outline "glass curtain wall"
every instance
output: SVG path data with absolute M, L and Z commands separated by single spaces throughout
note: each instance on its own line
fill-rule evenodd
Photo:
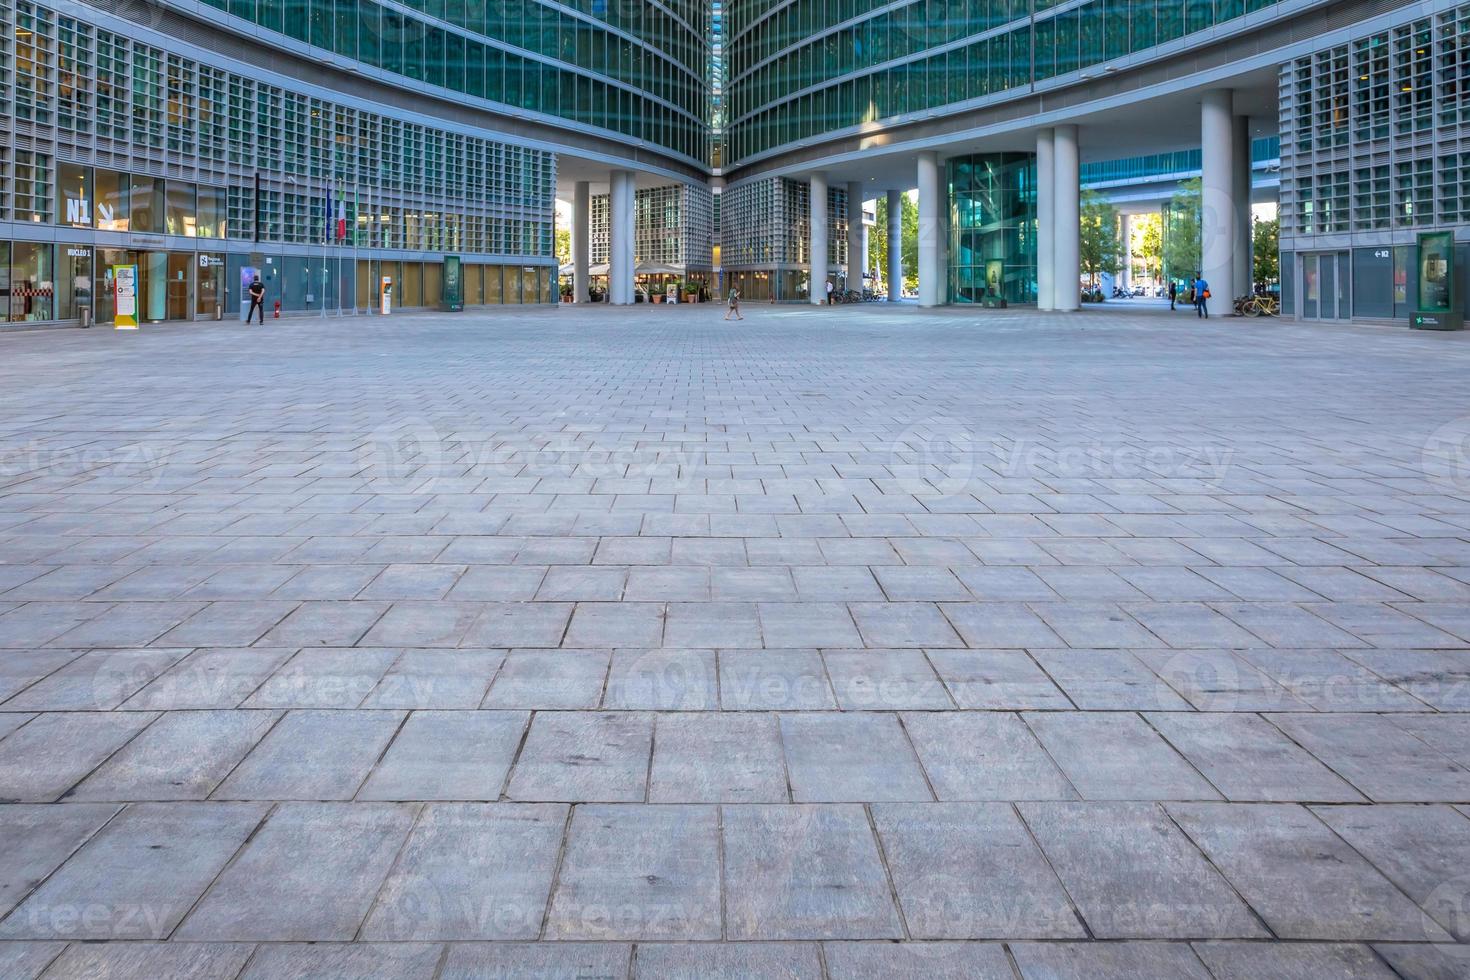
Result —
M 949 223 L 949 300 L 958 303 L 978 303 L 989 297 L 1003 299 L 1008 303 L 1034 304 L 1037 296 L 1036 273 L 1037 263 L 1036 170 L 1034 154 L 1002 153 L 952 158 L 946 162 L 951 213 Z

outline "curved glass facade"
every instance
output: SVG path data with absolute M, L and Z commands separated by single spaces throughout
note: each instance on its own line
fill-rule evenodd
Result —
M 1083 3 L 1006 0 L 922 0 L 907 4 L 868 0 L 753 0 L 731 8 L 726 14 L 727 110 L 727 156 L 732 167 L 797 141 L 1017 89 L 1172 41 L 1252 11 L 1271 7 L 1277 0 L 1089 0 Z
M 262 28 L 415 82 L 518 110 L 540 114 L 650 143 L 700 164 L 706 163 L 710 12 L 701 0 L 647 0 L 612 5 L 602 0 L 573 0 L 565 5 L 523 0 L 490 3 L 450 0 L 202 0 L 210 6 Z

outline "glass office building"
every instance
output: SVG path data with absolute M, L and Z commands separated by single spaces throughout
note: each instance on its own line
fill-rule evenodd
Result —
M 88 309 L 99 323 L 112 319 L 112 267 L 136 265 L 140 318 L 151 321 L 229 316 L 238 308 L 245 270 L 257 270 L 286 316 L 373 309 L 384 277 L 392 279 L 394 308 L 436 307 L 446 255 L 462 259 L 465 303 L 541 303 L 555 300 L 554 207 L 560 148 L 647 160 L 693 177 L 703 189 L 707 154 L 708 12 L 691 0 L 605 5 L 524 1 L 506 4 L 222 0 L 121 5 L 100 2 L 0 0 L 0 199 L 0 322 L 76 321 Z

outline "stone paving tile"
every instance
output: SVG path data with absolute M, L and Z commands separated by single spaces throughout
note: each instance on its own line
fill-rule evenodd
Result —
M 1047 938 L 1087 938 L 1057 878 L 1012 808 L 1004 804 L 932 804 L 874 804 L 873 818 L 910 936 L 916 939 Z
M 350 711 L 298 710 L 287 713 L 225 779 L 212 796 L 219 800 L 348 800 L 353 797 L 404 720 L 404 711 Z
M 122 708 L 134 710 L 154 710 L 232 708 L 239 706 L 269 677 L 297 652 L 293 649 L 245 648 L 241 649 L 206 649 L 194 651 L 160 674 L 122 704 Z
M 288 803 L 277 808 L 243 851 L 205 893 L 173 936 L 182 940 L 261 940 L 330 941 L 352 939 L 370 910 L 371 903 L 413 823 L 417 807 L 402 804 Z
M 169 711 L 127 744 L 66 795 L 68 800 L 132 801 L 205 800 L 280 718 L 281 711 Z
M 672 650 L 668 649 L 628 650 L 614 651 L 603 701 L 603 708 L 618 710 L 715 710 L 719 702 L 716 656 L 713 650 Z
M 1451 807 L 1416 806 L 1336 807 L 1314 807 L 1313 812 L 1460 942 L 1470 940 L 1470 926 L 1457 911 L 1470 886 L 1456 869 L 1470 868 L 1470 818 Z
M 1022 650 L 934 650 L 929 652 L 929 660 L 960 708 L 1013 710 L 1022 709 L 1070 709 L 1074 705 L 1038 665 Z
M 1396 976 L 1366 945 L 1313 943 L 1273 944 L 1219 941 L 1194 944 L 1194 950 L 1217 980 L 1251 980 L 1267 976 L 1284 980 L 1335 980 L 1346 977 L 1365 980 L 1393 980 Z
M 140 803 L 129 807 L 93 837 L 0 924 L 0 939 L 166 939 L 269 811 L 268 803 Z
M 1462 714 L 1418 714 L 1404 716 L 1395 721 L 1397 726 L 1410 733 L 1464 768 L 1470 768 L 1470 715 Z
M 357 799 L 409 801 L 440 800 L 497 800 L 501 792 L 530 717 L 526 711 L 484 711 L 480 712 L 420 710 L 411 713 L 357 794 Z
M 897 943 L 863 942 L 826 942 L 823 946 L 829 976 L 834 980 L 1013 980 L 1014 974 L 1007 961 L 1004 947 L 997 943 L 959 942 L 919 942 Z
M 1427 704 L 1336 651 L 1288 650 L 1240 650 L 1236 655 L 1280 684 L 1297 699 L 1320 711 L 1424 711 Z
M 145 650 L 94 650 L 77 657 L 6 701 L 4 710 L 47 711 L 100 711 L 116 707 L 187 654 L 187 649 L 154 648 Z
M 611 658 L 611 650 L 554 650 L 513 650 L 508 653 L 502 666 L 492 682 L 481 706 L 487 708 L 568 709 L 592 709 L 600 705 Z
M 711 806 L 648 806 L 584 805 L 574 811 L 547 920 L 545 938 L 554 940 L 663 939 L 707 940 L 721 938 L 721 908 L 717 809 Z
M 1232 938 L 1265 938 L 1268 934 L 1228 883 L 1156 805 L 1140 803 L 1022 803 L 1018 809 L 1094 936 L 1107 939 Z
M 432 980 L 443 954 L 439 945 L 415 943 L 377 944 L 262 944 L 239 980 L 311 980 L 330 976 L 336 980 Z
M 649 774 L 649 800 L 656 803 L 776 803 L 789 801 L 785 764 L 776 717 L 764 714 L 726 714 L 714 715 L 666 713 L 657 716 L 653 758 Z
M 260 685 L 241 706 L 249 708 L 354 708 L 360 705 L 379 684 L 385 673 L 401 655 L 399 650 L 371 648 L 309 648 L 300 651 Z
M 1402 977 L 1418 980 L 1461 980 L 1465 974 L 1466 960 L 1464 945 L 1396 944 L 1383 943 L 1373 946 L 1379 955 Z
M 490 685 L 505 660 L 505 652 L 496 650 L 406 650 L 399 653 L 392 665 L 362 702 L 364 708 L 475 708 L 483 701 Z
M 856 805 L 726 806 L 723 811 L 724 872 L 726 939 L 789 939 L 901 938 L 902 930 L 870 826 L 862 807 Z
M 39 715 L 0 742 L 0 802 L 53 802 L 150 724 L 158 715 L 148 712 L 109 713 L 87 712 L 56 712 Z
M 1276 711 L 1309 710 L 1310 706 L 1233 651 L 1225 650 L 1200 650 L 1196 651 L 1138 651 L 1138 657 L 1195 708 L 1202 711 Z
M 1309 801 L 1359 803 L 1368 801 L 1332 771 L 1258 715 L 1243 713 L 1205 713 L 1157 712 L 1146 715 L 1148 722 L 1229 800 L 1240 802 Z
M 1147 800 L 1220 799 L 1220 793 L 1184 758 L 1138 715 L 1129 713 L 1093 712 L 1050 713 L 1028 712 L 1023 719 L 1085 800 Z
M 130 980 L 141 976 L 157 980 L 235 980 L 256 948 L 250 943 L 197 943 L 129 942 L 98 944 L 71 944 L 44 973 L 45 980 Z
M 615 978 L 627 976 L 632 958 L 632 946 L 625 943 L 458 943 L 450 945 L 439 975 L 440 980 L 485 980 L 488 976 L 500 980 L 541 980 L 548 977 Z
M 1470 772 L 1403 730 L 1387 716 L 1345 713 L 1313 715 L 1269 715 L 1271 722 L 1375 802 L 1470 802 Z
M 1430 707 L 1443 711 L 1470 711 L 1470 651 L 1352 650 L 1344 654 L 1386 681 L 1406 691 Z
M 637 802 L 645 798 L 652 743 L 653 718 L 649 715 L 623 712 L 583 713 L 539 713 L 535 715 L 506 792 L 511 799 L 533 801 Z
M 1011 713 L 985 712 L 981 713 L 907 713 L 902 716 L 908 734 L 938 799 L 953 801 L 1018 800 L 1075 800 L 1078 794 L 1019 716 Z
M 751 943 L 729 944 L 701 943 L 638 943 L 633 976 L 663 980 L 743 980 L 750 977 L 764 977 L 776 980 L 820 980 L 823 974 L 818 947 L 810 943 Z
M 541 929 L 569 811 L 563 804 L 433 804 L 424 809 L 362 927 L 362 938 L 370 941 L 535 939 Z
M 1029 651 L 1037 663 L 1076 706 L 1084 710 L 1187 710 L 1191 705 L 1132 653 L 1120 650 L 1038 650 Z
M 0 658 L 0 710 L 12 710 L 4 705 L 4 701 L 86 653 L 81 650 L 43 649 L 6 651 Z
M 1319 940 L 1449 940 L 1449 935 L 1426 918 L 1425 913 L 1328 828 L 1302 807 L 1285 804 L 1219 805 L 1221 804 L 1170 804 L 1169 811 L 1272 930 L 1280 938 Z
M 780 714 L 780 727 L 793 797 L 796 802 L 836 802 L 933 800 L 918 759 L 895 715 L 878 713 Z
M 1009 946 L 1022 980 L 1133 980 L 1140 977 L 1168 977 L 1172 980 L 1214 980 L 1189 945 L 1182 943 L 1132 942 L 1110 943 L 1075 943 L 1016 943 Z
M 782 649 L 778 650 L 723 650 L 718 653 L 720 706 L 727 711 L 769 710 L 779 711 L 835 709 L 837 705 L 832 688 L 832 682 L 821 655 L 815 650 Z
M 0 805 L 0 916 L 7 913 L 86 841 L 117 814 L 119 806 L 104 804 L 75 804 L 62 807 L 22 804 Z
M 862 651 L 826 651 L 824 659 L 839 706 L 845 710 L 892 710 L 953 709 L 956 705 L 935 672 L 924 652 L 919 650 L 866 650 Z

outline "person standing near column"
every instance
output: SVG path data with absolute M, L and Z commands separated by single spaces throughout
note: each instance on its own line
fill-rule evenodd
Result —
M 1196 311 L 1199 318 L 1209 318 L 1207 303 L 1210 296 L 1209 284 L 1201 273 L 1196 277 L 1194 289 Z

